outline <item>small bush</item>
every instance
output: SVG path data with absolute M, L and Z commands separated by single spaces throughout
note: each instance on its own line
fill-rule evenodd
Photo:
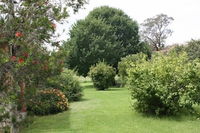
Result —
M 38 92 L 33 98 L 29 100 L 28 105 L 27 103 L 28 110 L 37 115 L 42 115 L 53 114 L 58 113 L 64 111 L 68 109 L 68 100 L 65 96 L 63 92 L 57 89 L 51 89 L 47 90 L 43 90 Z
M 147 55 L 143 54 L 144 53 L 141 53 L 137 54 L 129 55 L 121 59 L 122 60 L 118 63 L 118 67 L 119 73 L 118 71 L 119 76 L 119 80 L 118 80 L 121 84 L 121 86 L 124 86 L 125 85 L 127 81 L 127 77 L 128 75 L 127 70 L 128 68 L 132 68 L 135 67 L 135 64 L 141 63 L 146 60 L 147 60 Z
M 115 77 L 115 81 L 114 86 L 117 87 L 121 87 L 122 86 L 122 82 L 119 76 L 117 74 Z
M 61 74 L 61 75 L 50 78 L 48 80 L 47 86 L 49 87 L 56 88 L 62 91 L 68 99 L 70 101 L 77 101 L 81 99 L 82 95 L 82 89 L 79 82 L 78 78 L 73 70 L 65 69 Z
M 128 73 L 128 79 L 129 87 L 132 93 L 132 99 L 135 100 L 134 106 L 137 111 L 144 113 L 148 113 L 158 115 L 172 115 L 177 113 L 183 109 L 192 109 L 192 105 L 195 103 L 199 104 L 200 88 L 200 75 L 199 71 L 200 67 L 200 63 L 197 61 L 193 62 L 189 62 L 188 58 L 187 58 L 186 54 L 180 54 L 178 55 L 174 54 L 165 56 L 160 54 L 155 55 L 151 61 L 145 61 L 142 63 L 137 64 L 134 68 L 129 68 Z
M 90 70 L 89 74 L 93 82 L 95 87 L 99 90 L 103 90 L 108 89 L 108 87 L 113 85 L 115 81 L 115 79 L 114 79 L 116 74 L 114 68 L 110 66 L 103 62 L 101 62 L 97 64 L 96 65 L 91 67 Z

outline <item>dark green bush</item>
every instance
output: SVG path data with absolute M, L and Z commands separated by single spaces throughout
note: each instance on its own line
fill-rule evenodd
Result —
M 60 90 L 65 94 L 69 101 L 77 101 L 81 99 L 82 95 L 82 89 L 78 80 L 78 77 L 76 75 L 74 71 L 67 69 L 65 69 L 61 74 L 61 75 L 54 77 L 48 79 L 48 87 L 51 87 L 56 88 Z
M 135 109 L 140 112 L 158 115 L 172 115 L 177 113 L 183 109 L 192 109 L 192 105 L 195 103 L 199 103 L 200 97 L 199 99 L 200 93 L 200 63 L 197 61 L 189 62 L 186 54 L 178 54 L 180 55 L 174 54 L 165 56 L 160 54 L 154 55 L 152 61 L 145 61 L 142 63 L 135 64 L 134 63 L 130 63 L 136 66 L 135 67 L 128 69 L 128 81 L 129 87 L 132 93 L 132 99 L 135 100 L 134 105 Z
M 118 69 L 119 73 L 118 71 L 119 77 L 119 81 L 121 84 L 121 86 L 124 86 L 125 85 L 127 81 L 127 77 L 128 75 L 127 70 L 128 68 L 132 68 L 135 67 L 136 64 L 141 63 L 147 59 L 147 56 L 145 54 L 141 53 L 137 54 L 135 54 L 129 55 L 121 59 L 121 60 L 118 64 Z
M 113 85 L 115 81 L 115 79 L 114 79 L 116 74 L 114 68 L 108 65 L 104 62 L 99 62 L 101 63 L 98 63 L 94 66 L 91 67 L 90 70 L 89 74 L 93 82 L 95 87 L 99 90 L 104 90 Z
M 29 100 L 27 106 L 28 110 L 36 115 L 42 115 L 53 114 L 58 113 L 64 111 L 68 109 L 68 100 L 65 96 L 63 92 L 57 89 L 50 89 L 48 90 L 43 90 L 38 92 L 34 97 Z

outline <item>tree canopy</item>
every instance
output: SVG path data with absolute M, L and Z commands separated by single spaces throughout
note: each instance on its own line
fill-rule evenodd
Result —
M 86 76 L 88 72 L 90 67 L 96 63 L 103 60 L 112 66 L 117 67 L 118 62 L 121 58 L 127 55 L 137 53 L 143 51 L 148 51 L 146 46 L 144 43 L 140 43 L 140 38 L 138 32 L 139 28 L 137 22 L 132 20 L 129 16 L 125 14 L 122 10 L 105 6 L 97 8 L 90 12 L 88 16 L 84 19 L 79 21 L 74 25 L 70 31 L 70 39 L 65 44 L 68 48 L 71 47 L 70 56 L 67 62 L 68 62 L 70 68 L 76 68 L 79 74 Z
M 141 33 L 144 39 L 151 44 L 153 48 L 157 51 L 163 48 L 165 44 L 165 40 L 172 34 L 172 30 L 168 28 L 167 28 L 172 21 L 174 20 L 173 18 L 168 16 L 164 14 L 160 14 L 151 18 L 147 18 L 142 24 L 142 28 Z

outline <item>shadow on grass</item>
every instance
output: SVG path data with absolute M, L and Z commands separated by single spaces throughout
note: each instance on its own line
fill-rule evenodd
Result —
M 76 102 L 83 102 L 91 100 L 89 99 L 83 98 L 78 101 Z
M 120 88 L 116 87 L 112 87 L 107 90 L 105 91 L 118 91 L 127 90 L 127 88 Z
M 175 115 L 164 115 L 156 116 L 152 114 L 148 114 L 140 113 L 136 112 L 143 117 L 152 119 L 163 120 L 175 121 L 182 122 L 180 121 L 196 120 L 200 118 L 200 114 L 197 113 L 199 112 L 190 112 L 189 110 L 189 112 L 185 110 L 182 111 Z
M 93 84 L 90 84 L 86 85 L 82 85 L 83 89 L 94 89 L 94 88 Z

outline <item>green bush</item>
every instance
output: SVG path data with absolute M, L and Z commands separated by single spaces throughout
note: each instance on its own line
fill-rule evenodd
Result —
M 113 85 L 115 81 L 115 79 L 114 79 L 116 74 L 114 68 L 108 65 L 104 62 L 99 62 L 101 63 L 98 63 L 94 66 L 91 67 L 90 70 L 89 74 L 93 82 L 95 87 L 99 90 L 103 90 L 108 89 L 108 87 Z
M 115 79 L 115 81 L 114 86 L 117 87 L 122 87 L 122 82 L 119 76 L 117 74 L 114 79 Z
M 137 54 L 135 54 L 129 55 L 121 59 L 121 60 L 118 64 L 118 69 L 119 73 L 118 71 L 119 77 L 119 81 L 121 84 L 121 86 L 124 86 L 126 84 L 127 80 L 128 72 L 127 74 L 127 69 L 130 68 L 135 67 L 136 64 L 141 63 L 146 60 L 147 60 L 147 56 L 145 54 L 141 53 Z
M 77 101 L 81 99 L 82 95 L 82 89 L 79 82 L 78 78 L 73 70 L 65 69 L 61 74 L 61 75 L 53 77 L 48 79 L 48 84 L 47 82 L 48 87 L 51 87 L 56 88 L 60 90 L 65 94 L 69 101 Z
M 129 68 L 128 73 L 128 82 L 130 90 L 132 95 L 132 99 L 135 100 L 134 105 L 135 109 L 140 112 L 158 115 L 172 115 L 177 113 L 183 109 L 192 109 L 192 105 L 195 103 L 199 104 L 200 88 L 200 63 L 197 61 L 189 62 L 186 54 L 178 54 L 180 55 L 174 54 L 165 56 L 160 54 L 154 55 L 152 61 L 145 61 L 142 63 L 135 64 L 134 63 L 130 63 L 136 66 L 133 68 Z
M 187 53 L 190 59 L 193 60 L 199 58 L 200 58 L 200 40 L 192 40 L 188 42 L 185 48 L 185 50 Z
M 174 47 L 171 51 L 171 52 L 182 53 L 184 51 L 186 52 L 190 60 L 200 59 L 200 40 L 192 40 L 188 42 L 187 41 L 186 45 L 178 45 Z
M 68 109 L 68 100 L 65 96 L 63 92 L 57 89 L 47 89 L 49 90 L 44 90 L 40 91 L 34 96 L 28 102 L 27 106 L 28 110 L 36 115 L 42 115 L 53 114 L 58 113 L 64 111 Z

